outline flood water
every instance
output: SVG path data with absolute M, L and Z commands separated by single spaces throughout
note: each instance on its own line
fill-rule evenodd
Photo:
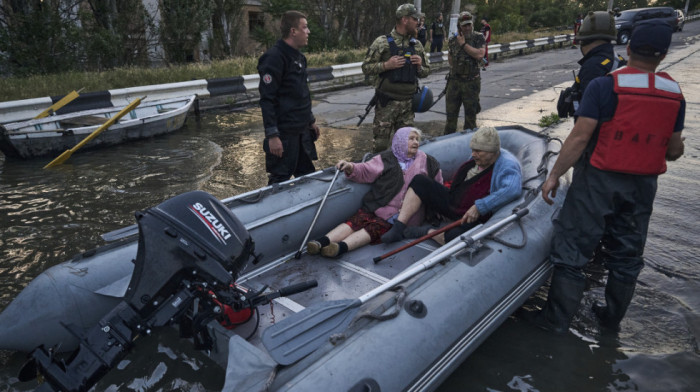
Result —
M 575 334 L 557 338 L 511 317 L 440 387 L 442 391 L 693 391 L 700 387 L 700 353 L 696 336 L 700 336 L 700 256 L 696 253 L 700 240 L 700 214 L 697 209 L 700 186 L 700 140 L 691 134 L 686 142 L 686 154 L 679 162 L 669 164 L 669 173 L 661 177 L 646 250 L 647 265 L 640 278 L 635 297 L 618 337 L 600 335 L 589 307 L 594 299 L 603 298 L 600 276 L 593 272 L 590 286 L 574 325 Z M 75 255 L 104 244 L 99 235 L 134 223 L 133 213 L 190 190 L 202 189 L 221 199 L 266 185 L 261 145 L 262 127 L 259 118 L 252 112 L 206 112 L 200 121 L 190 117 L 185 128 L 171 135 L 95 151 L 75 153 L 68 163 L 51 170 L 41 169 L 51 159 L 0 162 L 0 309 L 4 308 L 38 273 Z M 123 391 L 214 391 L 222 387 L 224 373 L 184 341 L 178 341 L 176 332 L 169 330 L 159 336 L 146 339 L 120 365 L 98 384 L 96 390 Z M 325 128 L 317 144 L 320 158 L 316 168 L 328 167 L 341 159 L 359 159 L 372 147 L 368 123 L 359 130 Z M 0 354 L 0 391 L 30 391 L 37 384 L 19 382 L 16 377 L 25 354 L 4 352 Z M 546 292 L 542 290 L 528 302 L 539 304 Z

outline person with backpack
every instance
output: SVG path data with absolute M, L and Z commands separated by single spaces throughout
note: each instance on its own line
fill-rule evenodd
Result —
M 603 76 L 620 67 L 626 65 L 626 60 L 616 53 L 611 41 L 616 39 L 617 35 L 615 24 L 614 13 L 605 11 L 591 11 L 586 15 L 576 36 L 580 46 L 580 50 L 583 56 L 577 63 L 581 66 L 572 86 L 561 92 L 557 107 L 558 114 L 561 119 L 573 115 L 578 108 L 579 102 L 588 84 L 597 77 Z

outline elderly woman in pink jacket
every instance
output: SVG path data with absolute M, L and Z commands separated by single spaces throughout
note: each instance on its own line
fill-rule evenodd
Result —
M 348 251 L 356 249 L 367 244 L 378 244 L 382 235 L 391 229 L 393 223 L 396 219 L 409 184 L 416 175 L 423 174 L 442 183 L 443 179 L 437 160 L 418 149 L 422 135 L 419 129 L 411 127 L 404 127 L 396 131 L 392 141 L 391 150 L 386 150 L 364 163 L 353 163 L 342 160 L 336 165 L 338 170 L 342 170 L 349 179 L 356 182 L 372 184 L 370 191 L 364 195 L 362 206 L 358 212 L 324 236 L 307 243 L 308 254 L 320 254 L 326 257 L 337 257 Z M 408 227 L 422 224 L 425 212 L 419 211 L 407 223 Z

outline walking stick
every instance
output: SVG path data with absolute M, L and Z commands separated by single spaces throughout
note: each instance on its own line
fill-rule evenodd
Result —
M 335 181 L 340 171 L 336 169 L 336 171 L 330 184 L 321 202 L 314 218 L 304 238 L 298 251 L 294 256 L 296 259 L 300 259 L 303 249 L 315 224 L 320 213 L 326 200 Z
M 446 226 L 425 235 L 409 243 L 387 253 L 383 255 L 375 257 L 373 260 L 375 264 L 382 260 L 387 258 L 404 250 L 446 231 L 461 225 L 461 219 Z

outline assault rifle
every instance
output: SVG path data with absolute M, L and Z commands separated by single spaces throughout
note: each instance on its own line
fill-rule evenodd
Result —
M 357 126 L 358 126 L 358 128 L 375 105 L 376 106 L 378 99 L 378 95 L 375 89 L 375 93 L 374 95 L 368 104 L 365 109 L 365 113 L 363 115 L 359 115 L 360 120 L 358 121 Z

